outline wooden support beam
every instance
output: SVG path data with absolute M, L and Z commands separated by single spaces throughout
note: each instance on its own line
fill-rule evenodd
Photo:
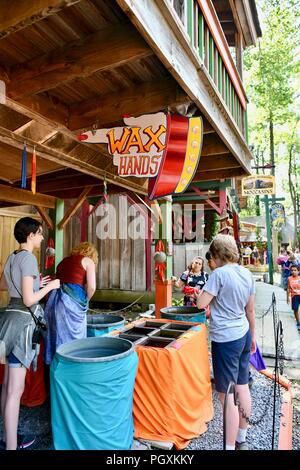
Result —
M 219 170 L 236 168 L 240 168 L 239 164 L 234 157 L 230 154 L 226 154 L 222 155 L 213 155 L 201 157 L 199 165 L 196 172 L 212 171 Z
M 58 12 L 64 8 L 68 7 L 77 3 L 81 0 L 19 0 L 15 1 L 7 0 L 1 0 L 0 5 L 0 39 L 10 34 L 20 30 L 32 24 Z
M 54 230 L 54 225 L 52 220 L 48 214 L 43 207 L 39 206 L 36 206 L 36 208 L 42 219 L 46 224 L 49 230 Z
M 188 100 L 187 96 L 173 79 L 166 79 L 164 80 L 149 82 L 117 93 L 117 98 L 115 93 L 105 95 L 77 104 L 70 108 L 69 128 L 72 130 L 78 130 L 86 128 L 97 122 L 97 126 L 104 127 L 121 120 L 123 115 L 132 115 L 136 116 L 148 113 L 161 111 L 162 109 L 166 109 L 171 105 L 176 105 L 184 103 Z
M 20 205 L 29 205 L 40 206 L 48 208 L 54 208 L 56 199 L 55 197 L 38 193 L 34 194 L 30 191 L 25 190 L 7 186 L 0 184 L 0 201 L 4 201 L 8 202 L 17 203 Z
M 78 189 L 90 186 L 91 187 L 100 184 L 100 181 L 95 178 L 91 176 L 79 174 L 68 175 L 64 176 L 63 174 L 60 176 L 58 173 L 46 178 L 37 178 L 37 190 L 43 190 L 44 193 L 49 193 L 57 191 L 62 190 Z M 65 172 L 60 172 L 61 173 Z
M 91 187 L 88 187 L 83 190 L 78 198 L 72 207 L 71 206 L 65 214 L 62 220 L 59 222 L 58 227 L 59 230 L 62 230 L 71 218 L 80 207 L 85 200 L 86 197 L 90 191 Z
M 201 156 L 215 155 L 220 154 L 226 154 L 230 153 L 228 148 L 222 141 L 218 136 L 217 134 L 207 134 L 209 135 L 205 135 L 201 152 Z
M 212 201 L 208 197 L 204 200 L 219 214 L 221 214 L 221 209 Z M 194 186 L 192 186 L 191 189 L 193 189 L 197 195 L 201 196 L 205 195 L 200 191 L 198 187 Z
M 94 177 L 102 180 L 105 179 L 109 182 L 128 189 L 131 189 L 141 194 L 147 194 L 147 190 L 141 187 L 143 182 L 139 184 L 124 178 L 118 176 L 91 164 L 88 163 L 68 154 L 53 149 L 43 144 L 39 144 L 27 138 L 27 148 L 30 153 L 35 145 L 36 150 L 36 155 L 47 160 L 53 161 L 59 164 L 59 165 L 74 169 L 82 173 L 95 176 Z M 23 149 L 24 143 L 24 138 L 15 134 L 0 126 L 0 141 L 15 148 Z
M 198 182 L 210 180 L 219 180 L 241 176 L 247 176 L 247 174 L 243 168 L 233 168 L 231 169 L 222 170 L 204 171 L 197 171 L 193 179 L 193 181 Z
M 82 78 L 91 74 L 97 71 L 102 71 L 125 64 L 132 60 L 141 59 L 153 55 L 153 52 L 132 26 L 127 24 L 123 25 L 119 24 L 117 29 L 115 25 L 88 36 L 80 41 L 73 43 L 68 47 L 63 48 L 33 59 L 26 62 L 26 65 L 19 65 L 12 69 L 10 73 L 10 81 L 7 85 L 7 94 L 12 98 L 17 98 L 21 96 L 34 94 L 49 90 L 79 77 Z

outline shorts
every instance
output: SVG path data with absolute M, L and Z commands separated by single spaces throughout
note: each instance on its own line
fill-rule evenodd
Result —
M 12 368 L 19 368 L 24 367 L 22 363 L 17 359 L 15 355 L 11 352 L 7 357 L 7 362 L 9 367 Z
M 251 334 L 249 329 L 248 331 L 243 337 L 237 340 L 221 343 L 212 341 L 212 358 L 213 368 L 216 390 L 220 393 L 226 393 L 230 382 L 231 381 L 239 385 L 246 385 L 249 381 L 249 365 L 251 345 Z
M 292 308 L 294 311 L 298 311 L 300 303 L 300 295 L 296 295 L 292 297 Z

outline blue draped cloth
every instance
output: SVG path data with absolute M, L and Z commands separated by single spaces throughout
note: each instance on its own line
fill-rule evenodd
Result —
M 85 289 L 81 286 L 76 284 L 63 284 L 60 288 L 51 292 L 45 308 L 45 317 L 48 324 L 48 328 L 44 355 L 45 363 L 50 364 L 58 347 L 62 344 L 67 343 L 76 339 L 81 339 L 86 338 L 87 334 L 86 315 L 88 307 L 88 301 Z

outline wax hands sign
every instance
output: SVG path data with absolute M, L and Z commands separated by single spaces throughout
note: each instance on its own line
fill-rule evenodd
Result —
M 78 136 L 78 140 L 96 144 L 106 143 L 110 154 L 113 158 L 113 162 L 118 168 L 118 175 L 124 177 L 131 176 L 149 178 L 149 200 L 172 194 L 179 194 L 185 191 L 192 180 L 199 163 L 203 139 L 203 126 L 201 117 L 191 118 L 159 112 L 138 117 L 124 117 L 125 126 L 108 129 L 101 129 L 85 132 Z

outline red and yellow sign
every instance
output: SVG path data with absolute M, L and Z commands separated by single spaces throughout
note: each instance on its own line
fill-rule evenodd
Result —
M 113 162 L 118 168 L 118 174 L 123 177 L 133 176 L 149 178 L 149 200 L 172 194 L 179 194 L 185 191 L 192 179 L 199 163 L 203 137 L 203 127 L 201 117 L 192 118 L 162 113 L 141 116 L 137 118 L 131 117 L 123 118 L 126 126 L 109 129 L 100 129 L 86 132 L 78 136 L 78 140 L 96 144 L 103 143 L 108 144 L 108 151 L 113 157 Z

